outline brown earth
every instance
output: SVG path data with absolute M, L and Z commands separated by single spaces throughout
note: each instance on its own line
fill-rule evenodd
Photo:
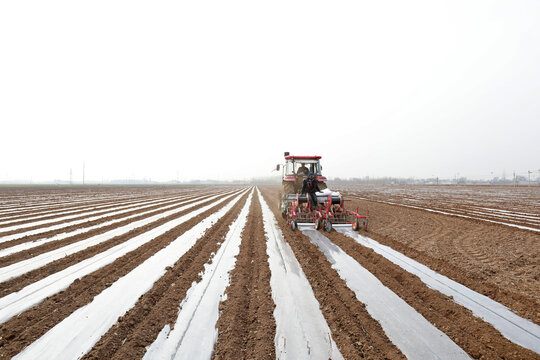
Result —
M 181 303 L 192 284 L 201 280 L 201 274 L 204 270 L 204 266 L 218 250 L 229 229 L 231 223 L 236 219 L 245 203 L 247 197 L 246 193 L 232 209 L 204 234 L 189 251 L 178 260 L 173 267 L 167 269 L 167 273 L 156 282 L 151 290 L 143 295 L 134 307 L 121 317 L 115 325 L 109 330 L 83 359 L 134 359 L 143 357 L 147 347 L 154 341 L 159 333 L 166 324 L 170 324 L 173 329 Z
M 68 223 L 74 221 L 83 220 L 89 217 L 88 215 L 82 215 L 77 217 L 65 220 L 60 220 L 45 224 L 37 225 L 28 227 L 21 229 L 16 229 L 14 230 L 1 232 L 2 229 L 0 227 L 0 237 L 11 235 L 19 233 L 38 229 L 51 226 L 60 225 L 63 223 Z M 101 208 L 100 211 L 90 216 L 100 216 L 105 215 L 111 212 L 114 212 L 114 210 L 107 210 L 101 211 Z M 73 226 L 77 227 L 75 228 L 80 228 L 82 224 L 78 224 Z M 103 218 L 101 218 L 94 221 L 102 222 Z M 133 205 L 132 207 L 136 207 L 139 205 Z M 31 223 L 32 221 L 28 221 Z M 87 223 L 91 223 L 90 221 Z M 58 232 L 58 230 L 55 231 Z
M 285 238 L 291 247 L 313 289 L 316 298 L 320 304 L 322 312 L 332 332 L 332 336 L 343 356 L 348 359 L 402 359 L 406 357 L 390 342 L 379 323 L 372 318 L 367 311 L 364 304 L 360 303 L 353 292 L 335 270 L 331 266 L 324 254 L 304 235 L 298 231 L 290 230 L 285 219 L 282 218 L 277 199 L 280 191 L 280 187 L 270 186 L 261 186 L 261 193 L 272 210 L 283 232 Z
M 431 289 L 416 276 L 404 270 L 370 249 L 359 244 L 347 236 L 334 231 L 324 235 L 337 245 L 374 275 L 386 286 L 404 300 L 440 330 L 446 334 L 473 358 L 478 359 L 534 359 L 537 355 L 533 352 L 511 342 L 492 326 L 476 317 L 467 309 L 457 304 L 450 298 L 435 290 Z M 368 237 L 371 233 L 363 233 Z
M 242 241 L 235 268 L 230 273 L 230 284 L 226 291 L 227 299 L 220 306 L 220 316 L 216 326 L 220 332 L 215 346 L 213 359 L 276 359 L 274 342 L 276 327 L 273 313 L 275 306 L 272 298 L 270 284 L 270 271 L 266 249 L 266 240 L 262 218 L 262 213 L 258 196 L 254 195 L 245 229 L 242 234 Z
M 0 232 L 3 228 L 7 227 L 25 224 L 33 222 L 48 220 L 66 216 L 83 215 L 86 213 L 96 211 L 103 211 L 108 212 L 111 210 L 116 211 L 115 209 L 122 206 L 126 206 L 122 210 L 126 210 L 132 207 L 144 206 L 146 204 L 140 204 L 150 201 L 158 201 L 160 200 L 165 201 L 173 196 L 169 196 L 165 197 L 157 197 L 153 198 L 137 199 L 134 201 L 131 199 L 109 201 L 105 204 L 103 203 L 99 205 L 99 209 L 95 209 L 98 205 L 90 205 L 83 208 L 75 209 L 71 211 L 65 208 L 55 212 L 47 212 L 39 214 L 40 218 L 32 219 L 27 219 L 35 215 L 23 215 L 3 220 L 0 221 L 9 221 L 9 223 L 4 224 L 0 224 Z M 69 212 L 58 214 L 57 212 L 63 212 L 68 210 Z M 93 216 L 98 216 L 100 213 L 90 215 Z M 77 220 L 77 218 L 71 218 L 70 220 Z M 24 230 L 31 229 L 29 228 L 24 228 Z M 48 224 L 40 226 L 48 226 Z
M 478 193 L 473 189 L 457 189 L 454 197 L 450 187 L 435 191 L 431 189 L 369 188 L 363 192 L 363 186 L 353 186 L 345 192 L 348 208 L 370 209 L 370 228 L 366 235 L 507 306 L 520 315 L 540 324 L 540 233 L 479 221 L 383 203 L 389 201 L 472 214 L 479 205 L 516 213 L 537 211 L 537 192 L 522 190 L 523 203 L 515 199 L 514 193 L 505 188 L 500 198 L 490 199 L 498 193 L 496 188 L 487 188 Z M 219 333 L 214 355 L 215 359 L 258 358 L 275 358 L 274 340 L 275 327 L 262 215 L 258 198 L 254 196 L 236 264 L 227 289 L 227 300 L 220 305 Z M 191 248 L 102 338 L 84 358 L 138 359 L 142 356 L 164 326 L 175 322 L 180 304 L 194 281 L 199 281 L 205 263 L 211 260 L 245 201 L 245 196 Z M 389 340 L 380 326 L 369 314 L 317 247 L 304 235 L 289 229 L 278 208 L 278 199 L 281 186 L 263 186 L 261 190 L 312 287 L 335 341 L 345 358 L 392 359 L 405 357 Z M 540 359 L 538 355 L 510 342 L 489 324 L 473 316 L 471 312 L 440 293 L 427 287 L 421 280 L 346 236 L 333 231 L 327 236 L 467 352 L 474 359 Z M 65 290 L 48 298 L 36 306 L 0 325 L 0 358 L 10 358 L 102 291 L 210 214 L 226 205 L 221 204 L 160 236 L 93 273 L 75 281 Z M 0 192 L 0 204 L 14 207 L 41 201 L 60 201 L 96 197 L 95 202 L 101 196 L 134 196 L 144 194 L 151 198 L 184 194 L 185 187 L 126 187 L 98 189 L 76 188 L 68 194 L 57 189 L 40 189 Z M 195 210 L 203 204 L 59 260 L 13 280 L 0 284 L 0 294 L 7 294 L 121 243 L 142 232 Z M 139 217 L 74 237 L 43 245 L 6 259 L 11 263 L 72 243 L 139 219 Z M 41 234 L 21 239 L 20 243 L 52 235 Z M 213 189 L 209 187 L 194 187 L 194 193 Z M 90 224 L 85 223 L 72 227 L 68 232 Z M 218 192 L 234 189 L 220 186 Z M 162 212 L 157 206 L 154 213 Z M 371 197 L 368 201 L 358 197 Z
M 110 264 L 72 283 L 67 289 L 48 298 L 41 303 L 0 325 L 0 358 L 7 358 L 16 354 L 29 344 L 34 341 L 77 309 L 88 303 L 97 295 L 114 282 L 132 270 L 137 266 L 209 215 L 226 205 L 230 200 L 218 205 L 154 239 Z M 78 253 L 83 257 L 79 260 L 73 259 L 76 263 L 88 256 Z M 47 271 L 41 267 L 40 271 Z
M 538 206 L 540 202 L 540 186 L 523 187 L 499 186 L 489 186 L 483 185 L 479 186 L 447 185 L 438 186 L 428 185 L 338 185 L 330 187 L 345 193 L 359 195 L 368 200 L 389 202 L 407 205 L 455 211 L 460 210 L 472 216 L 477 212 L 492 215 L 497 213 L 509 218 L 522 217 L 523 213 L 527 213 L 529 218 L 540 220 L 540 210 Z
M 188 194 L 188 193 L 206 191 L 212 188 L 211 186 L 190 186 L 183 185 L 179 186 L 170 186 L 166 187 L 160 186 L 86 186 L 81 188 L 77 187 L 60 187 L 40 186 L 24 187 L 0 186 L 0 204 L 4 204 L 7 202 L 12 202 L 12 206 L 2 208 L 1 211 L 12 209 L 14 211 L 9 214 L 4 214 L 0 213 L 0 217 L 16 214 L 23 214 L 27 216 L 38 212 L 47 211 L 59 211 L 73 207 L 92 204 L 97 205 L 111 201 L 133 200 L 151 198 L 158 196 L 164 196 Z M 34 210 L 29 201 L 24 201 L 21 199 L 32 199 L 33 205 L 38 205 L 41 203 L 50 203 L 45 207 Z M 232 190 L 233 187 L 229 187 L 221 186 L 224 191 L 227 189 Z M 75 204 L 63 201 L 79 201 Z M 54 201 L 62 201 L 57 203 L 55 205 Z
M 16 206 L 11 209 L 7 208 L 0 209 L 3 211 L 9 210 L 9 213 L 0 213 L 0 218 L 4 219 L 5 217 L 16 218 L 20 218 L 37 215 L 49 212 L 54 213 L 54 212 L 65 211 L 79 207 L 87 207 L 96 206 L 123 201 L 152 199 L 156 196 L 145 194 L 146 195 L 128 196 L 118 196 L 99 199 L 95 199 L 89 198 L 84 200 L 80 199 L 73 203 L 67 202 L 50 203 L 43 207 L 34 208 L 32 205 Z M 165 196 L 170 196 L 173 194 L 162 195 Z M 40 205 L 39 201 L 35 204 Z
M 352 199 L 349 203 L 350 207 L 370 210 L 369 229 L 369 236 L 378 241 L 428 266 L 432 269 L 460 283 L 505 305 L 520 315 L 540 325 L 540 234 L 498 224 L 487 223 L 479 220 L 461 218 L 372 201 Z
M 7 281 L 0 283 L 0 294 L 6 295 L 12 292 L 18 291 L 30 284 L 37 281 L 86 259 L 96 255 L 126 241 L 134 237 L 150 230 L 170 221 L 183 216 L 193 211 L 210 204 L 225 196 L 221 196 L 213 200 L 208 201 L 180 212 L 163 218 L 146 225 L 138 227 L 124 234 L 115 237 L 90 247 L 84 249 L 78 252 L 54 261 L 44 266 Z M 7 258 L 22 256 L 17 253 Z M 208 210 L 202 214 L 206 214 L 213 210 Z M 193 219 L 187 222 L 192 223 Z M 203 215 L 199 215 L 198 218 Z
M 98 225 L 105 222 L 149 211 L 149 213 L 138 216 L 106 226 L 98 228 L 76 235 L 59 240 L 48 242 L 38 246 L 2 257 L 1 258 L 1 263 L 3 267 L 11 264 L 66 245 L 97 235 L 104 233 L 108 231 L 158 214 L 164 211 L 172 210 L 199 200 L 203 200 L 212 195 L 204 195 L 200 196 L 196 196 L 178 201 L 153 206 L 143 209 L 136 210 L 117 215 L 111 216 L 77 225 L 64 228 L 54 233 L 62 233 L 72 231 L 67 229 L 74 229 Z M 23 243 L 35 241 L 49 237 L 42 233 L 5 242 L 0 244 L 0 249 L 8 248 Z M 162 207 L 175 204 L 178 204 L 162 211 Z
M 0 221 L 13 221 L 27 218 L 33 216 L 44 216 L 48 214 L 55 214 L 64 211 L 77 211 L 98 206 L 113 204 L 121 202 L 129 201 L 129 199 L 121 198 L 112 198 L 112 199 L 97 201 L 93 201 L 71 204 L 65 204 L 64 206 L 58 205 L 52 205 L 52 207 L 35 208 L 30 210 L 21 210 L 8 213 L 0 213 Z M 134 201 L 143 201 L 146 199 L 153 199 L 149 196 L 140 196 L 142 197 L 133 198 Z

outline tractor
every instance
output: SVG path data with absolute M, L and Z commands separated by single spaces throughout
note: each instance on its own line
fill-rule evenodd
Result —
M 321 156 L 295 156 L 286 151 L 284 154 L 285 164 L 277 164 L 276 171 L 282 168 L 283 172 L 282 180 L 283 188 L 283 192 L 280 202 L 280 206 L 283 218 L 286 218 L 291 229 L 294 230 L 300 225 L 314 224 L 316 230 L 320 230 L 322 228 L 329 233 L 334 225 L 352 225 L 353 230 L 359 231 L 362 228 L 367 231 L 369 211 L 366 216 L 360 215 L 357 210 L 353 211 L 345 209 L 343 196 L 338 192 L 334 192 L 329 190 L 326 184 L 327 179 L 321 173 L 322 169 L 320 162 Z M 312 207 L 306 194 L 300 194 L 302 188 L 302 184 L 308 173 L 312 173 L 316 176 L 319 188 L 321 192 L 316 193 L 317 201 L 317 206 Z
M 282 181 L 284 193 L 286 194 L 297 193 L 301 191 L 303 181 L 309 173 L 313 173 L 317 178 L 318 184 L 320 189 L 323 190 L 327 188 L 326 183 L 327 179 L 321 173 L 322 168 L 320 165 L 321 156 L 297 156 L 289 155 L 289 152 L 285 152 L 285 164 L 278 164 L 276 168 L 279 172 L 280 165 L 283 170 L 283 177 Z

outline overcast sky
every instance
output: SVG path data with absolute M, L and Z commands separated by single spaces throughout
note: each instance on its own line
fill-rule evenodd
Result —
M 540 164 L 540 1 L 252 1 L 4 1 L 0 2 L 0 181 L 31 178 L 35 180 L 68 179 L 72 167 L 74 179 L 81 179 L 84 160 L 87 179 L 149 178 L 156 180 L 211 178 L 220 180 L 269 176 L 276 163 L 283 161 L 283 151 L 304 155 L 321 154 L 326 177 L 382 176 L 487 178 L 532 170 L 537 178 Z

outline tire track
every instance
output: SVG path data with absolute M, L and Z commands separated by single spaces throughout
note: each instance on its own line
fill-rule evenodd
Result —
M 424 220 L 430 224 L 428 225 L 424 223 L 421 226 L 427 230 L 428 229 L 430 230 L 426 234 L 421 236 L 416 239 L 411 241 L 408 245 L 420 251 L 425 251 L 437 245 L 439 240 L 450 236 L 453 231 L 444 227 L 442 221 L 436 218 L 432 217 L 422 217 L 427 220 Z

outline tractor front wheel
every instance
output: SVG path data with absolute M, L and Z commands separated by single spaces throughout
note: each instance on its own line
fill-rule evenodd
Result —
M 320 219 L 316 219 L 315 222 L 315 228 L 316 230 L 320 230 L 321 228 L 321 221 Z
M 358 231 L 360 229 L 360 225 L 358 219 L 357 219 L 353 222 L 352 227 L 352 228 L 354 231 Z

